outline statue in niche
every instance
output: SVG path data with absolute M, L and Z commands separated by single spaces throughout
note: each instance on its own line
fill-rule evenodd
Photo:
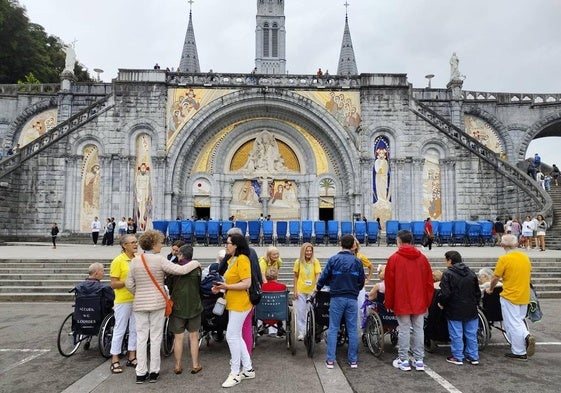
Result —
M 281 155 L 275 138 L 273 134 L 267 130 L 263 130 L 255 139 L 253 147 L 248 156 L 246 163 L 242 169 L 242 171 L 249 173 L 261 172 L 272 173 L 276 173 L 288 170 Z

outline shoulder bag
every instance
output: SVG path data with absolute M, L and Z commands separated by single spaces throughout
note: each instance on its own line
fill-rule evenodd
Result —
M 165 307 L 165 315 L 166 317 L 170 315 L 172 311 L 173 307 L 173 302 L 172 300 L 165 292 L 157 282 L 153 275 L 148 267 L 144 257 L 144 254 L 141 254 L 141 259 L 143 263 L 145 269 L 152 281 L 163 297 L 165 301 L 166 306 Z

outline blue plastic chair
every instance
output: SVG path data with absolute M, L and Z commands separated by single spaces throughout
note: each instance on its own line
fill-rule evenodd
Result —
M 422 244 L 424 237 L 424 230 L 425 222 L 423 221 L 412 221 L 411 223 L 411 227 L 413 235 L 414 244 Z
M 462 244 L 467 246 L 469 243 L 467 235 L 467 222 L 462 220 L 457 220 L 459 221 L 452 221 L 453 224 L 452 235 L 454 245 L 457 244 Z
M 355 236 L 359 242 L 359 243 L 364 244 L 366 243 L 366 233 L 367 223 L 363 221 L 356 221 L 354 225 L 354 230 Z
M 247 233 L 247 221 L 240 220 L 235 222 L 235 227 L 239 228 L 241 231 L 243 236 L 245 237 Z
M 339 221 L 333 220 L 329 220 L 327 223 L 327 235 L 328 243 L 333 245 L 337 245 L 339 240 Z
M 194 237 L 197 244 L 208 245 L 207 232 L 207 221 L 204 220 L 194 221 Z
M 170 242 L 173 242 L 180 239 L 181 237 L 181 222 L 179 221 L 170 221 L 168 224 L 168 237 Z
M 302 243 L 311 243 L 312 241 L 313 226 L 313 222 L 310 220 L 304 220 L 301 222 L 302 236 Z
M 262 224 L 262 244 L 265 245 L 272 245 L 274 242 L 273 233 L 274 225 L 273 221 L 268 220 L 270 221 L 263 221 Z
M 298 221 L 292 220 L 294 221 L 289 221 L 288 225 L 289 231 L 289 238 L 290 244 L 294 244 L 296 245 L 300 244 L 301 237 L 300 236 L 300 221 Z
M 182 221 L 181 222 L 181 239 L 187 244 L 192 244 L 193 242 L 194 230 L 194 222 L 189 220 L 184 220 Z
M 286 244 L 288 240 L 287 233 L 288 227 L 288 223 L 285 221 L 277 221 L 276 224 L 276 243 L 279 244 Z
M 351 221 L 341 221 L 340 228 L 340 234 L 341 236 L 349 234 L 353 235 L 353 222 Z
M 467 227 L 467 237 L 469 244 L 467 245 L 474 245 L 483 246 L 485 243 L 482 236 L 482 226 L 478 222 L 470 221 L 466 221 Z
M 496 240 L 492 233 L 493 227 L 493 222 L 489 221 L 478 221 L 478 222 L 481 226 L 481 235 L 483 239 L 484 242 L 489 245 L 494 246 Z
M 445 243 L 452 245 L 451 243 L 453 242 L 452 235 L 453 224 L 449 221 L 443 221 L 439 223 L 438 238 L 438 242 L 439 246 L 441 246 Z
M 255 220 L 252 220 L 248 221 L 248 227 L 249 239 L 250 243 L 256 245 L 260 245 L 261 243 L 261 221 Z
M 168 221 L 162 220 L 156 220 L 158 221 L 153 221 L 153 227 L 154 229 L 159 231 L 164 234 L 164 235 L 167 240 L 168 236 L 167 235 Z
M 397 244 L 397 232 L 398 232 L 400 228 L 400 224 L 398 221 L 392 220 L 388 220 L 386 223 L 386 244 L 389 245 L 393 244 Z
M 234 227 L 234 223 L 231 221 L 223 221 L 221 222 L 220 231 L 220 244 L 224 243 L 225 242 L 227 237 L 227 233 L 230 229 Z
M 367 245 L 376 244 L 379 246 L 380 241 L 379 240 L 379 233 L 380 229 L 379 225 L 377 221 L 370 221 L 366 223 L 366 228 L 367 234 L 366 243 Z
M 324 244 L 324 246 L 327 242 L 326 224 L 325 221 L 314 221 L 313 224 L 315 237 L 314 235 L 314 244 Z
M 217 245 L 221 244 L 220 243 L 220 222 L 217 220 L 209 220 L 207 226 L 207 236 L 208 244 Z

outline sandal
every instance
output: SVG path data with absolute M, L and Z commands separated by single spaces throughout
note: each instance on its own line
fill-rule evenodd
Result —
M 195 374 L 199 373 L 202 369 L 202 367 L 203 366 L 199 365 L 197 366 L 193 368 L 192 367 L 191 374 Z
M 110 367 L 111 372 L 114 374 L 118 374 L 123 373 L 123 370 L 119 362 L 113 362 Z
M 174 366 L 173 372 L 178 375 L 182 373 L 183 371 L 181 366 L 176 366 L 175 368 Z
M 136 357 L 132 359 L 128 359 L 126 363 L 126 366 L 129 367 L 136 367 L 138 362 L 137 363 L 137 359 Z

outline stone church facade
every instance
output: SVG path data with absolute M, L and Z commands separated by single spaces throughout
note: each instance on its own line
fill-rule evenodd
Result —
M 542 213 L 552 219 L 552 199 L 516 165 L 523 161 L 529 142 L 536 137 L 559 134 L 561 96 L 555 95 L 496 93 L 462 91 L 462 80 L 452 78 L 446 89 L 413 88 L 405 74 L 358 74 L 347 17 L 345 24 L 337 75 L 285 75 L 284 1 L 257 0 L 256 71 L 250 74 L 217 74 L 200 72 L 191 12 L 178 73 L 161 70 L 122 70 L 112 83 L 75 84 L 70 75 L 63 76 L 62 84 L 30 87 L 0 86 L 0 135 L 6 144 L 21 145 L 16 153 L 0 162 L 0 232 L 5 238 L 47 234 L 51 222 L 57 222 L 62 230 L 73 233 L 89 232 L 93 217 L 134 217 L 141 229 L 150 228 L 153 220 L 182 218 L 253 219 L 269 215 L 272 219 L 351 220 L 364 216 L 369 220 L 418 220 L 493 219 L 498 216 Z

